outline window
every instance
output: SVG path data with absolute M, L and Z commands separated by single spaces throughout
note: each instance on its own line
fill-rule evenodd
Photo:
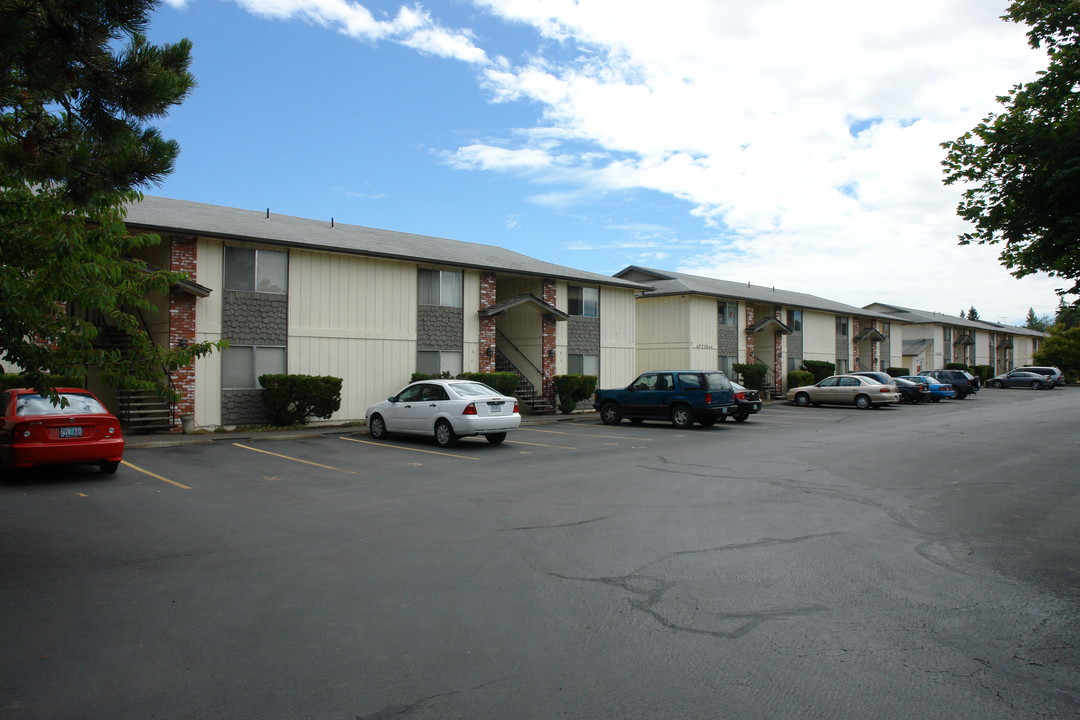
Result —
M 720 301 L 718 304 L 718 321 L 720 325 L 734 326 L 737 324 L 736 315 L 738 303 L 734 302 Z
M 848 329 L 848 317 L 838 316 L 836 318 L 836 332 L 837 336 L 846 336 L 849 334 Z
M 599 317 L 599 290 L 595 288 L 576 286 L 568 286 L 568 311 L 570 315 L 588 317 Z
M 793 309 L 787 311 L 787 323 L 793 332 L 801 332 L 802 328 L 802 310 Z
M 288 281 L 288 253 L 278 251 L 256 250 L 233 247 L 226 247 L 224 262 L 224 286 L 225 290 L 252 291 L 281 294 L 287 293 Z
M 419 269 L 419 304 L 449 307 L 462 307 L 463 301 L 463 272 L 450 271 Z
M 575 375 L 586 375 L 599 376 L 599 355 L 575 354 L 568 354 L 568 374 Z
M 737 356 L 718 356 L 718 369 L 726 375 L 729 379 L 735 377 L 734 366 L 737 362 Z
M 256 389 L 261 388 L 257 377 L 266 374 L 284 374 L 286 370 L 286 348 L 274 346 L 243 346 L 231 345 L 222 352 L 222 389 Z
M 443 373 L 448 373 L 452 376 L 456 376 L 462 373 L 462 353 L 458 351 L 417 351 L 417 372 L 433 375 L 439 375 Z
M 848 372 L 849 365 L 847 359 L 839 359 L 839 357 L 836 361 L 836 372 L 839 374 L 844 374 Z

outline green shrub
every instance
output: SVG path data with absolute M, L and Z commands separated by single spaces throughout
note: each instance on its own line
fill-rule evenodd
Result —
M 749 388 L 760 391 L 764 391 L 764 385 L 768 370 L 767 366 L 757 363 L 748 363 L 744 364 L 734 364 L 733 369 L 741 378 L 741 384 Z
M 981 383 L 985 384 L 987 380 L 995 374 L 993 366 L 987 365 L 975 365 L 970 367 L 969 372 L 979 378 Z
M 516 391 L 519 378 L 515 373 L 509 372 L 497 372 L 495 373 L 461 373 L 458 378 L 482 383 L 492 388 L 503 395 L 508 396 L 514 396 Z
M 835 364 L 831 362 L 810 360 L 804 360 L 802 363 L 802 369 L 809 372 L 813 375 L 815 383 L 835 374 Z
M 342 379 L 337 377 L 282 374 L 267 374 L 259 377 L 259 382 L 262 386 L 262 400 L 274 425 L 287 426 L 306 423 L 308 417 L 328 418 L 340 408 Z
M 432 374 L 418 372 L 414 372 L 411 376 L 409 383 L 423 380 L 438 379 L 448 379 L 452 377 L 449 371 L 443 371 L 442 373 Z
M 886 373 L 892 377 L 898 377 L 902 376 L 911 375 L 910 369 L 903 367 L 887 367 L 885 370 Z
M 597 380 L 596 376 L 588 375 L 556 375 L 553 380 L 558 397 L 559 409 L 562 414 L 570 414 L 580 402 L 590 397 L 596 388 Z
M 966 363 L 956 362 L 945 363 L 945 369 L 958 370 L 968 370 L 968 367 Z
M 788 373 L 788 388 L 800 387 L 814 384 L 815 381 L 812 373 L 804 370 L 795 370 Z

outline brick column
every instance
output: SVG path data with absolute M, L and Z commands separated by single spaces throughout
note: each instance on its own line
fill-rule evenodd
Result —
M 774 333 L 774 369 L 773 367 L 775 388 L 778 391 L 782 389 L 783 369 L 783 333 L 778 331 Z M 774 316 L 779 322 L 783 323 L 783 311 L 781 306 L 776 306 L 774 312 Z
M 755 340 L 753 332 L 746 332 L 746 352 L 745 363 L 754 363 Z M 752 328 L 755 322 L 755 308 L 750 302 L 746 302 L 745 307 L 746 324 L 744 328 L 748 331 Z
M 479 325 L 479 352 L 480 356 L 479 369 L 480 373 L 490 373 L 495 372 L 495 360 L 494 349 L 496 345 L 496 317 L 481 317 Z M 496 304 L 497 290 L 496 278 L 494 273 L 484 272 L 480 276 L 480 309 L 486 309 Z
M 190 345 L 196 342 L 196 325 L 195 296 L 180 292 L 174 287 L 169 296 L 169 347 L 173 348 Z M 197 262 L 197 242 L 194 238 L 174 236 L 170 238 L 170 270 L 186 273 L 188 279 L 194 281 L 196 276 Z M 176 419 L 183 415 L 193 414 L 195 409 L 195 368 L 193 363 L 172 372 L 171 379 L 174 387 L 181 395 L 181 399 L 176 405 Z M 181 426 L 174 424 L 172 430 L 179 431 Z
M 860 369 L 859 341 L 848 340 L 851 344 L 852 356 L 852 360 L 849 372 L 856 371 Z M 853 339 L 858 338 L 861 333 L 860 320 L 858 317 L 851 317 L 851 333 L 849 337 Z
M 556 347 L 556 321 L 554 315 L 546 315 L 542 321 L 542 379 L 543 385 L 542 392 L 543 396 L 552 406 L 556 405 L 553 379 L 556 365 L 555 357 Z M 555 280 L 549 279 L 543 279 L 543 300 L 555 308 L 557 305 L 557 284 Z

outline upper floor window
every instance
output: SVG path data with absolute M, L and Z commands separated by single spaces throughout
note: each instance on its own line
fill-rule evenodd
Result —
M 733 326 L 737 324 L 736 316 L 737 310 L 737 302 L 720 301 L 718 304 L 718 321 L 720 325 L 726 325 Z
M 568 286 L 568 310 L 569 314 L 574 316 L 595 317 L 599 317 L 599 289 L 595 288 L 578 286 Z
M 257 250 L 234 247 L 226 247 L 224 261 L 224 288 L 228 290 L 249 291 L 282 294 L 287 293 L 288 283 L 288 255 L 285 251 Z
M 419 304 L 452 307 L 462 307 L 463 301 L 463 273 L 459 271 L 452 271 L 420 269 L 418 277 L 419 287 Z
M 848 318 L 843 316 L 836 316 L 836 334 L 839 336 L 845 337 L 849 335 L 848 324 Z
M 794 309 L 787 310 L 788 325 L 793 332 L 800 332 L 802 329 L 802 310 Z

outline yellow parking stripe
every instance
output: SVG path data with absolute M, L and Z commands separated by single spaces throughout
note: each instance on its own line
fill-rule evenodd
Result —
M 439 455 L 449 457 L 472 460 L 478 460 L 478 458 L 469 456 L 465 456 L 442 452 L 409 447 L 394 444 L 390 444 L 345 437 L 340 437 L 340 439 L 358 443 L 367 444 L 376 446 L 429 454 Z
M 594 434 L 590 431 L 572 433 L 564 431 L 543 430 L 534 428 L 528 428 L 522 427 L 519 431 L 533 432 L 554 434 L 571 435 L 575 435 L 581 437 L 592 437 L 608 439 L 631 440 L 652 440 L 655 438 L 641 437 L 615 436 Z
M 153 478 L 175 486 L 182 489 L 189 490 L 193 488 L 161 476 L 136 466 L 127 461 L 121 461 L 122 464 L 136 471 Z
M 349 474 L 356 474 L 356 471 L 346 470 L 305 460 L 259 449 L 237 443 L 233 443 L 234 446 L 260 453 L 269 455 L 296 462 L 310 465 L 322 468 L 341 472 Z

